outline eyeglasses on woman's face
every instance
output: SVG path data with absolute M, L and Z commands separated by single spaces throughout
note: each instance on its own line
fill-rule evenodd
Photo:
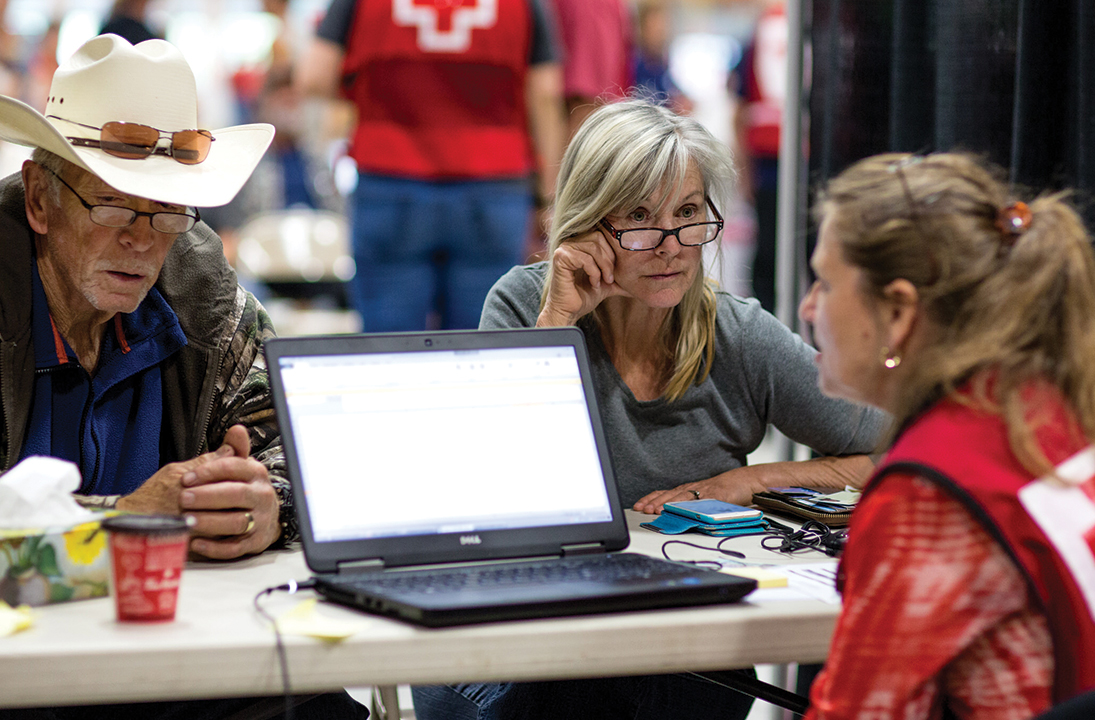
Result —
M 687 224 L 670 229 L 651 227 L 617 229 L 606 219 L 601 220 L 601 225 L 613 235 L 623 249 L 629 251 L 647 251 L 657 249 L 669 235 L 674 235 L 681 246 L 697 246 L 706 244 L 717 238 L 724 225 L 724 220 L 708 197 L 706 204 L 716 220 L 707 221 Z

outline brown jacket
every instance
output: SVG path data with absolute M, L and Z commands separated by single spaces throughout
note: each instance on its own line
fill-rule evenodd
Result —
M 189 459 L 219 446 L 228 427 L 238 423 L 248 428 L 253 456 L 267 467 L 281 502 L 282 535 L 279 545 L 297 538 L 297 527 L 261 344 L 275 334 L 268 315 L 254 297 L 239 286 L 234 272 L 225 260 L 219 237 L 201 222 L 194 229 L 178 237 L 166 259 L 156 286 L 176 314 L 189 343 L 162 364 L 163 415 L 160 453 L 163 464 Z M 22 180 L 17 173 L 0 181 L 0 471 L 9 469 L 19 458 L 29 420 L 34 382 L 34 364 L 31 315 L 31 264 L 35 239 L 26 218 Z

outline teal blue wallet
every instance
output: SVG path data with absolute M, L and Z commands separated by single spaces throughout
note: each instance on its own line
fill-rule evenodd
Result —
M 647 528 L 663 534 L 675 535 L 690 532 L 696 532 L 712 536 L 725 537 L 767 533 L 768 525 L 765 520 L 749 519 L 712 524 L 670 513 L 662 513 L 650 522 L 641 523 L 641 527 Z

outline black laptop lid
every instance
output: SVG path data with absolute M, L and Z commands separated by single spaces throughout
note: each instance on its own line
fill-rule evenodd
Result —
M 564 550 L 619 550 L 627 545 L 628 537 L 592 386 L 584 336 L 574 328 L 277 338 L 264 346 L 308 566 L 316 573 L 361 566 L 394 566 L 564 554 Z

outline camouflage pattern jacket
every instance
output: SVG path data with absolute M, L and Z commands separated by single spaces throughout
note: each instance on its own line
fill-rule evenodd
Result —
M 268 315 L 254 297 L 239 286 L 234 272 L 225 260 L 220 240 L 206 224 L 200 222 L 193 230 L 179 236 L 168 254 L 156 286 L 177 315 L 189 343 L 162 364 L 163 414 L 160 448 L 161 464 L 190 459 L 219 446 L 229 426 L 239 423 L 249 430 L 252 455 L 266 466 L 281 503 L 282 536 L 274 546 L 281 546 L 299 537 L 261 344 L 275 334 Z M 30 266 L 33 254 L 33 234 L 26 219 L 22 181 L 18 173 L 0 181 L 0 472 L 9 469 L 19 458 L 29 420 L 34 382 L 34 365 L 31 317 L 32 304 Z M 87 504 L 110 505 L 112 498 L 86 498 Z

